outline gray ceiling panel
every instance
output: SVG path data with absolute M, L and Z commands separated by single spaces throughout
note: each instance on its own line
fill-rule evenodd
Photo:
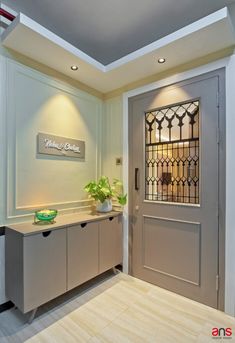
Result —
M 4 0 L 1 2 L 16 10 L 22 12 L 69 42 L 100 62 L 106 65 L 130 53 L 211 13 L 225 6 L 235 2 L 235 0 L 134 0 L 27 0 Z

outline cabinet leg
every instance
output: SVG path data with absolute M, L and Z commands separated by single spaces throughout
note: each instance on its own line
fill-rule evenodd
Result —
M 28 321 L 28 324 L 31 324 L 33 321 L 35 317 L 37 310 L 37 308 L 36 308 L 32 310 Z

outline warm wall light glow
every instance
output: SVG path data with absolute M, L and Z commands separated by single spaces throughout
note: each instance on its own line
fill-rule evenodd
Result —
M 71 70 L 76 71 L 78 70 L 78 66 L 74 65 L 72 67 L 71 65 Z
M 158 63 L 163 64 L 161 63 L 165 63 L 166 59 L 164 58 L 159 58 L 158 61 Z
M 78 128 L 78 120 L 80 126 L 81 124 L 82 118 L 79 110 L 79 106 L 75 98 L 73 98 L 64 94 L 57 94 L 53 96 L 48 98 L 40 109 L 40 126 L 45 127 L 42 131 L 51 133 L 52 134 L 65 137 L 76 137 Z

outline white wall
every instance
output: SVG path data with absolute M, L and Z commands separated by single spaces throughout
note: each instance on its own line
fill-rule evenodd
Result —
M 122 165 L 116 165 L 116 158 L 122 157 L 123 134 L 122 129 L 122 119 L 123 115 L 122 100 L 122 95 L 105 101 L 104 105 L 103 128 L 103 138 L 102 161 L 102 174 L 107 175 L 110 179 L 117 178 L 122 179 Z
M 234 177 L 235 171 L 235 160 L 234 156 L 235 138 L 234 132 L 235 126 L 235 113 L 234 115 L 235 104 L 235 53 L 229 60 L 226 70 L 226 234 L 225 257 L 226 264 L 225 273 L 225 304 L 226 312 L 234 316 L 235 316 L 235 223 L 234 219 L 235 205 L 234 199 L 235 189 Z
M 39 72 L 31 69 L 2 54 L 0 58 L 0 163 L 0 226 L 13 222 L 28 221 L 33 221 L 33 211 L 40 207 L 56 207 L 62 214 L 75 211 L 88 210 L 91 203 L 83 189 L 84 185 L 92 179 L 96 179 L 101 174 L 102 126 L 103 101 L 87 93 Z M 51 156 L 37 156 L 37 136 L 38 132 L 46 133 L 85 141 L 86 148 L 85 161 Z M 4 237 L 0 235 L 0 304 L 5 301 L 4 282 Z
M 101 162 L 101 141 L 102 101 L 86 93 L 54 80 L 49 77 L 2 56 L 1 61 L 6 87 L 2 88 L 1 99 L 1 147 L 3 154 L 1 158 L 3 167 L 1 173 L 0 203 L 3 205 L 0 209 L 2 215 L 0 224 L 22 220 L 31 220 L 33 211 L 42 206 L 58 208 L 62 213 L 86 208 L 90 204 L 85 200 L 87 196 L 83 190 L 84 185 L 91 179 L 95 179 L 100 174 Z M 37 156 L 37 143 L 36 136 L 40 132 L 77 139 L 84 140 L 86 145 L 85 161 L 43 155 Z

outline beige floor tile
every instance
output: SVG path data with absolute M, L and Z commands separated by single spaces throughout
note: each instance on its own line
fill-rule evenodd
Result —
M 31 343 L 42 343 L 46 342 L 55 343 L 68 343 L 87 342 L 91 337 L 87 331 L 80 325 L 78 321 L 74 321 L 72 315 L 65 317 L 44 330 L 42 330 L 32 337 L 24 342 Z
M 151 343 L 155 342 L 155 337 L 148 333 L 143 330 L 141 326 L 140 326 L 137 331 L 136 328 L 131 326 L 129 323 L 122 322 L 118 322 L 118 323 L 115 321 L 109 325 L 103 330 L 95 337 L 88 342 L 90 343 L 94 343 L 98 342 L 105 343 L 141 343 L 146 342 Z
M 232 339 L 218 341 L 235 342 L 235 319 L 221 312 L 172 293 L 127 275 L 121 274 L 114 276 L 109 272 L 100 278 L 92 281 L 45 305 L 40 308 L 37 316 L 32 324 L 27 325 L 27 316 L 22 315 L 19 311 L 14 309 L 0 314 L 0 343 L 81 343 L 85 342 L 94 343 L 197 343 L 217 342 L 212 339 L 212 327 L 232 327 L 233 331 Z
M 132 328 L 132 331 L 138 333 L 140 330 L 144 334 L 142 338 L 148 335 L 152 337 L 158 338 L 158 341 L 168 339 L 177 342 L 195 342 L 196 335 L 192 328 L 187 326 L 184 328 L 174 321 L 169 319 L 170 313 L 160 309 L 156 311 L 153 306 L 155 305 L 149 306 L 149 311 L 146 311 L 146 307 L 143 307 L 144 304 L 135 305 L 124 312 L 123 316 L 116 319 L 115 322 L 116 323 L 123 326 L 125 322 L 126 327 Z

